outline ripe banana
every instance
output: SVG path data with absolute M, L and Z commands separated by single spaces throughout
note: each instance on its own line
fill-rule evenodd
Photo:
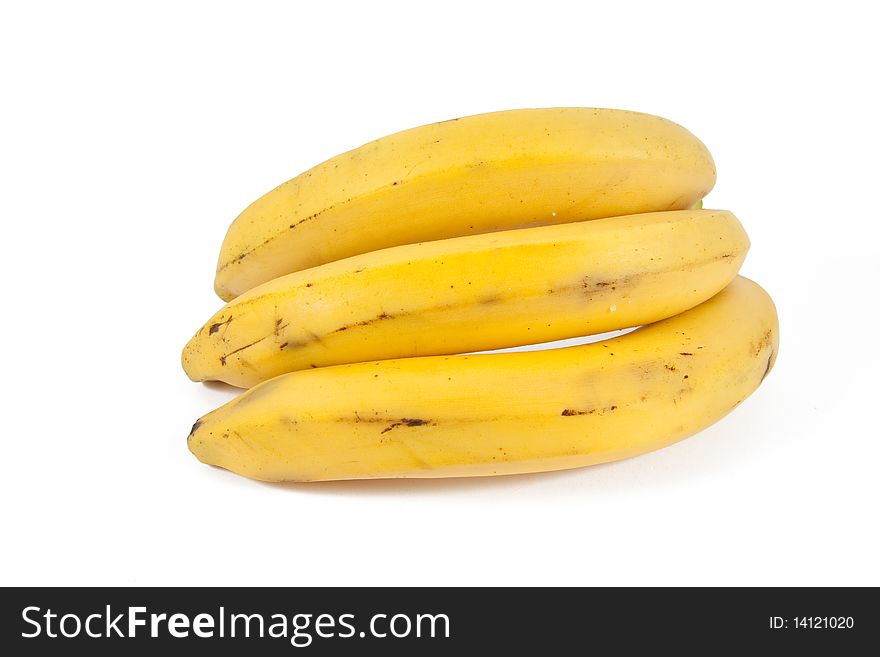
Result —
M 773 301 L 756 283 L 738 277 L 724 291 L 689 311 L 604 342 L 557 350 L 465 356 L 441 356 L 360 363 L 286 374 L 259 385 L 197 421 L 188 438 L 189 448 L 200 460 L 257 479 L 306 481 L 361 478 L 467 476 L 506 474 L 569 468 L 624 458 L 669 445 L 717 421 L 757 388 L 774 363 L 778 346 L 778 325 Z
M 526 226 L 563 223 L 635 213 L 691 208 L 715 185 L 715 165 L 706 147 L 683 127 L 656 116 L 618 110 L 558 108 L 508 111 L 472 116 L 417 128 L 390 135 L 333 158 L 288 181 L 251 204 L 231 225 L 221 248 L 215 280 L 215 292 L 227 301 L 258 285 L 279 276 L 357 254 L 398 245 Z
M 246 388 L 282 373 L 314 367 L 371 360 L 477 351 L 579 336 L 655 322 L 695 306 L 723 289 L 737 274 L 750 242 L 738 220 L 727 211 L 684 210 L 617 217 L 585 222 L 506 231 L 396 247 L 357 256 L 288 275 L 254 288 L 226 305 L 199 330 L 184 349 L 181 363 L 192 380 L 220 380 Z

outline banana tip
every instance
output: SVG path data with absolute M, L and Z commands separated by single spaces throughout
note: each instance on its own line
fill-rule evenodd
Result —
M 192 437 L 202 424 L 202 420 L 198 419 L 192 426 L 190 433 L 188 435 L 187 439 L 188 441 Z
M 190 380 L 194 382 L 201 382 L 207 379 L 199 370 L 199 351 L 198 332 L 185 346 L 181 353 L 180 363 L 183 370 Z
M 227 289 L 225 285 L 221 282 L 219 273 L 214 282 L 214 290 L 217 296 L 221 298 L 224 302 L 228 302 L 233 300 L 237 295 Z

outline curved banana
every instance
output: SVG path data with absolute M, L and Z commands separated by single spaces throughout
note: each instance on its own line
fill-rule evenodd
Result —
M 719 420 L 758 387 L 774 363 L 778 346 L 778 321 L 772 300 L 757 284 L 739 277 L 718 295 L 689 311 L 606 342 L 555 350 L 467 356 L 441 356 L 362 363 L 291 373 L 259 385 L 197 421 L 188 438 L 189 448 L 200 460 L 255 479 L 305 481 L 362 478 L 468 476 L 519 473 L 576 467 L 624 458 L 672 444 Z
M 727 211 L 689 210 L 625 216 L 585 222 L 499 232 L 396 247 L 357 256 L 269 281 L 232 301 L 205 323 L 185 347 L 181 363 L 192 380 L 218 380 L 245 387 L 293 370 L 370 360 L 479 351 L 598 333 L 657 321 L 695 306 L 718 292 L 736 276 L 750 243 L 739 221 Z
M 689 208 L 710 191 L 715 181 L 715 165 L 705 146 L 683 127 L 656 116 L 618 110 L 558 108 L 508 111 L 472 116 L 421 127 L 390 135 L 333 158 L 288 181 L 251 204 L 231 225 L 221 248 L 215 281 L 215 292 L 227 301 L 258 285 L 279 276 L 360 253 L 398 245 L 523 226 L 563 223 L 625 214 Z

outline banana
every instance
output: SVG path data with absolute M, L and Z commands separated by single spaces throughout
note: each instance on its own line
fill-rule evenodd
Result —
M 756 389 L 774 364 L 778 348 L 778 322 L 773 302 L 757 284 L 740 277 L 713 298 L 686 312 L 605 342 L 554 350 L 481 355 L 439 356 L 352 364 L 285 374 L 255 387 L 196 422 L 188 438 L 189 448 L 199 460 L 252 478 L 269 481 L 303 481 L 390 477 L 482 476 L 571 468 L 629 457 L 674 443 L 719 420 Z
M 288 181 L 251 204 L 232 224 L 220 249 L 214 289 L 226 301 L 276 277 L 357 254 L 398 245 L 527 226 L 562 223 L 636 213 L 690 208 L 712 189 L 715 181 L 715 165 L 704 144 L 682 127 L 656 116 L 618 110 L 574 108 L 505 111 L 462 118 L 395 133 L 333 158 Z
M 717 293 L 735 277 L 749 246 L 748 238 L 738 220 L 729 211 L 683 210 L 610 218 L 593 221 L 498 232 L 402 246 L 364 254 L 289 275 L 264 284 L 233 300 L 207 321 L 184 348 L 181 364 L 192 380 L 220 380 L 243 388 L 294 370 L 370 360 L 478 351 L 598 333 L 653 322 L 689 309 Z

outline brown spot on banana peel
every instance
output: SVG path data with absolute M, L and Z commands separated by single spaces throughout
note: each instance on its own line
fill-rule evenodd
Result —
M 597 409 L 581 410 L 568 409 L 564 409 L 561 414 L 561 416 L 567 417 L 592 414 L 595 413 Z
M 754 353 L 757 357 L 765 348 L 771 345 L 772 335 L 772 329 L 767 329 L 757 344 L 754 344 Z M 772 348 L 771 353 L 772 355 Z
M 312 214 L 289 225 L 288 229 L 293 229 L 305 222 L 312 220 L 316 218 L 321 214 L 327 210 L 332 208 L 334 206 L 329 206 L 329 207 Z M 266 242 L 271 241 L 270 239 Z
M 233 320 L 233 316 L 231 316 L 223 322 L 217 322 L 212 324 L 209 328 L 208 335 L 212 335 L 218 331 L 222 327 L 226 327 Z
M 769 373 L 771 369 L 772 364 L 774 355 L 774 350 L 771 348 L 767 361 L 765 369 L 761 379 L 761 383 L 766 378 Z
M 402 426 L 410 427 L 414 427 L 426 425 L 433 425 L 434 423 L 429 420 L 427 420 L 416 418 L 402 418 L 400 421 L 392 422 L 379 433 L 384 434 L 392 430 Z
M 311 343 L 311 340 L 290 340 L 286 341 L 279 345 L 279 350 L 292 349 L 303 347 Z
M 598 289 L 602 289 L 610 287 L 612 290 L 616 290 L 616 281 L 605 281 L 607 280 L 591 281 L 591 276 L 586 276 L 582 281 L 582 287 L 589 290 Z M 620 279 L 624 281 L 638 275 L 627 277 Z
M 229 352 L 224 355 L 220 356 L 219 360 L 222 366 L 226 366 L 226 361 L 228 357 L 238 353 L 255 345 L 273 335 L 274 333 L 258 339 L 253 342 L 238 348 Z
M 595 408 L 585 410 L 569 409 L 570 408 L 565 409 L 561 412 L 561 416 L 565 417 L 569 417 L 585 415 L 590 415 L 598 412 L 600 415 L 618 409 L 617 405 L 612 405 L 601 409 Z
M 376 316 L 376 317 L 351 324 L 345 325 L 336 329 L 334 333 L 342 332 L 354 327 L 358 327 L 367 326 L 376 322 L 394 318 L 394 316 L 383 312 Z
M 354 421 L 355 424 L 360 423 L 379 423 L 383 424 L 390 423 L 383 431 L 384 432 L 398 426 L 411 426 L 434 425 L 435 421 L 416 418 L 390 418 L 386 415 L 380 415 L 378 411 L 373 411 L 371 415 L 369 412 L 364 413 L 357 411 L 353 411 L 354 418 L 345 416 L 340 418 L 340 421 L 345 422 Z

